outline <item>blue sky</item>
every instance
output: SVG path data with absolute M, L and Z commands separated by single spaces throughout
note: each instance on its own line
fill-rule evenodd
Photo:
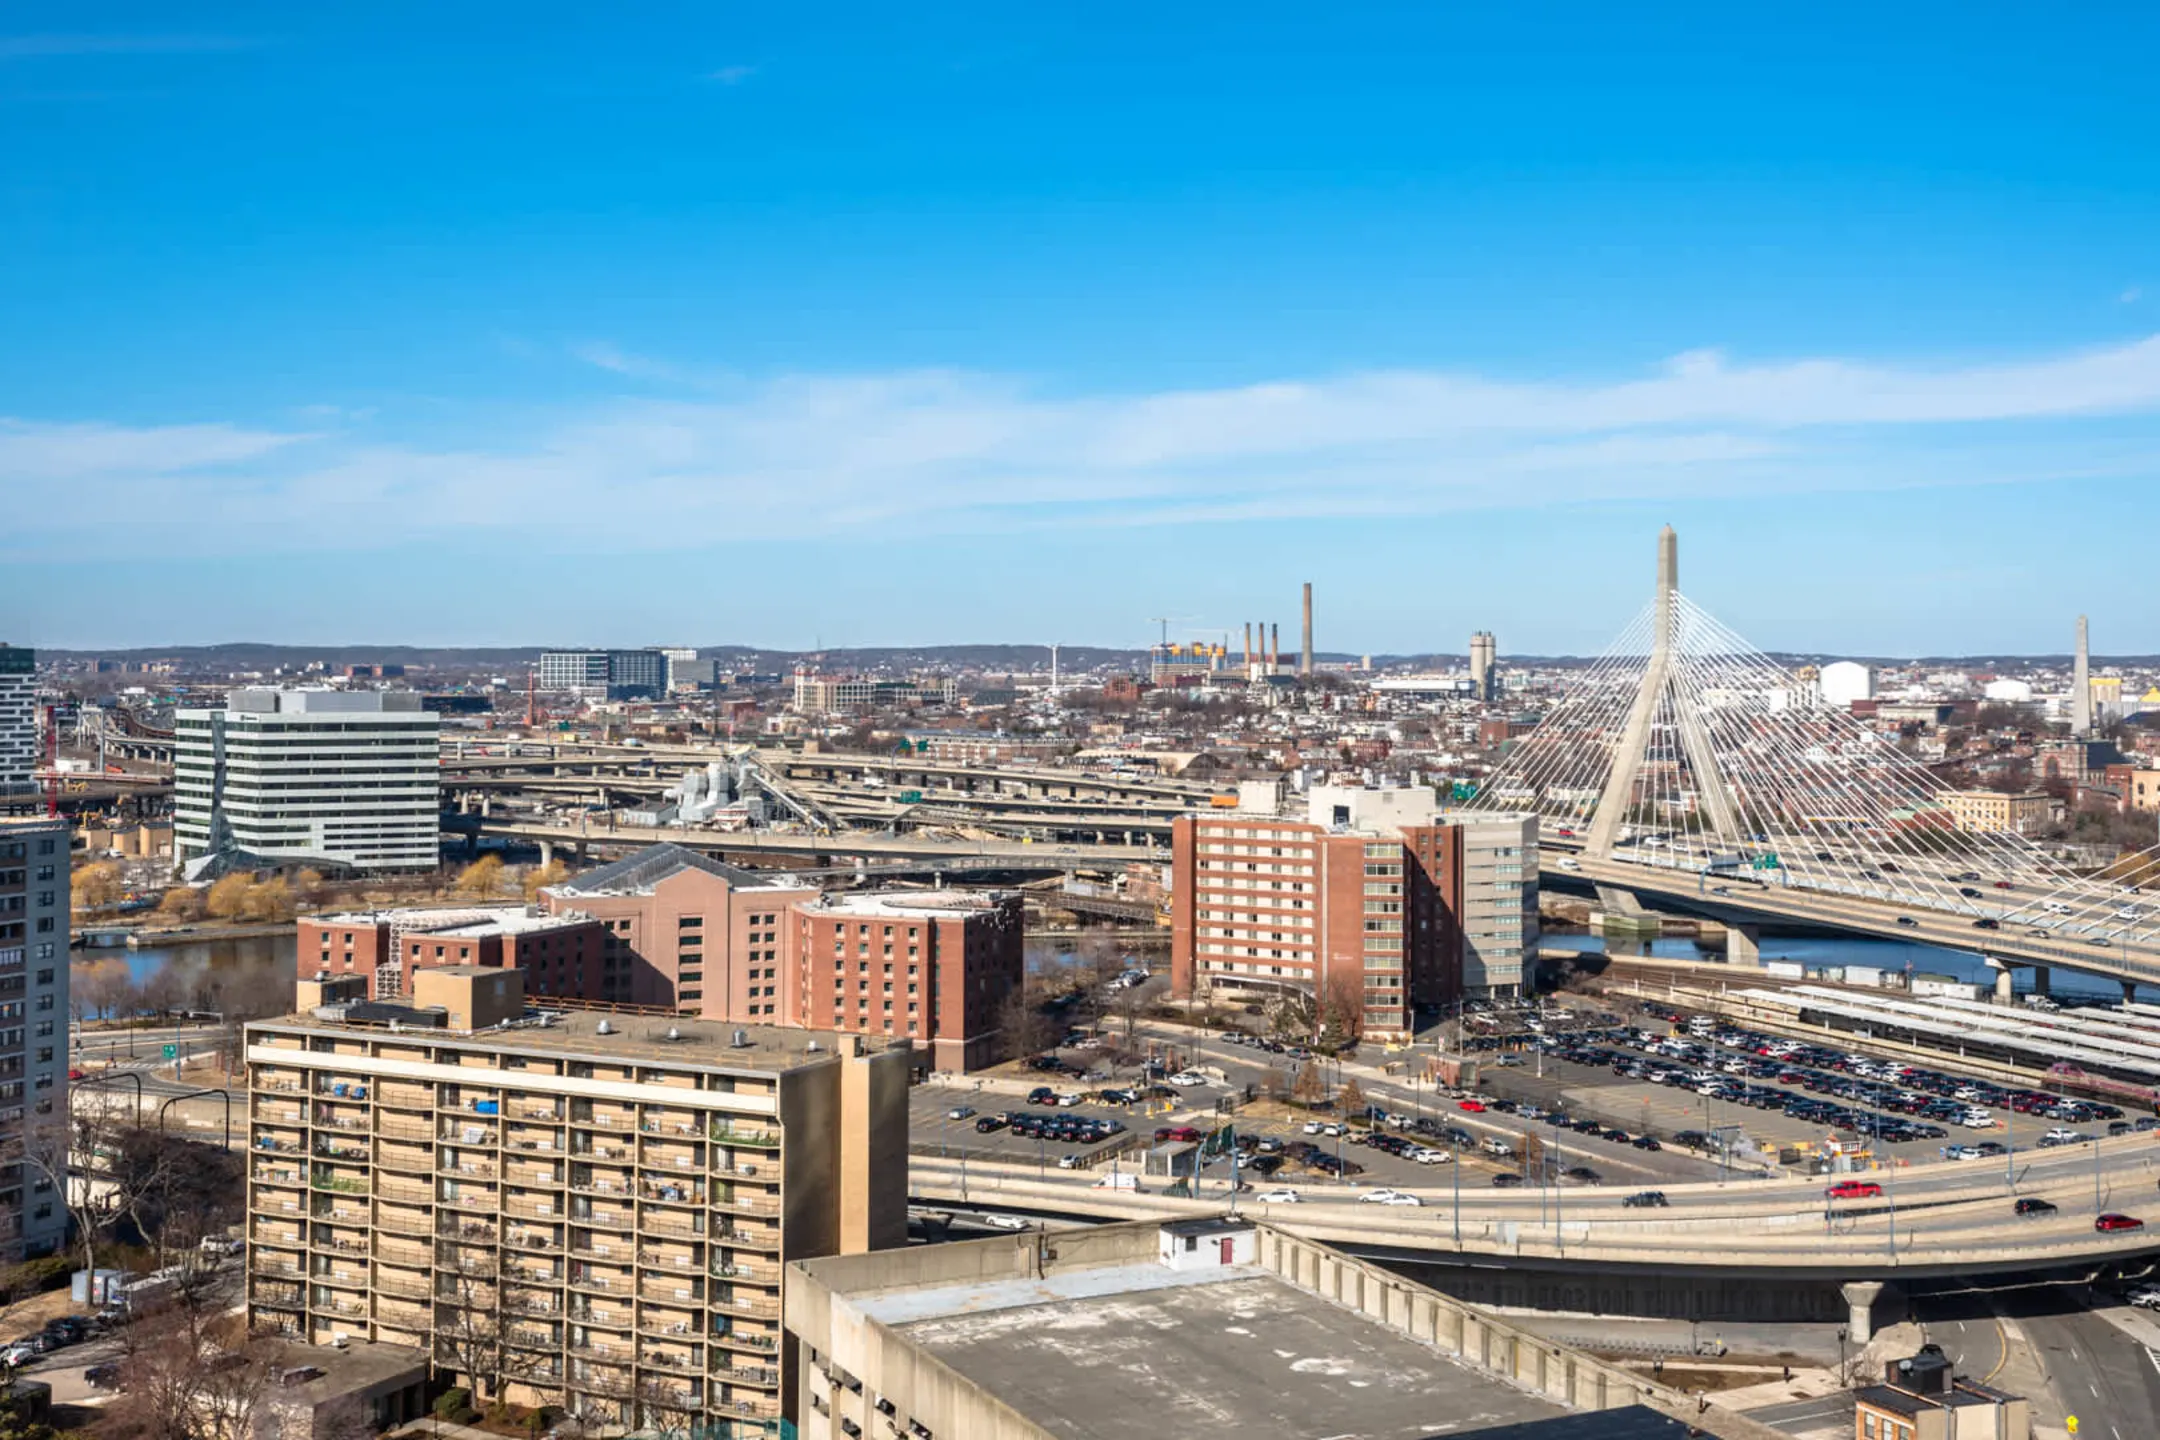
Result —
M 1761 646 L 1880 653 L 2063 649 L 2082 609 L 2102 652 L 2160 651 L 2139 540 L 2160 482 L 2160 105 L 2149 77 L 2160 21 L 2153 7 L 1833 6 L 1768 18 L 1713 5 L 1620 16 L 1609 6 L 18 5 L 0 20 L 0 635 L 44 645 L 288 642 L 885 644 L 983 640 L 1142 644 L 1163 614 L 1192 631 L 1295 618 L 1298 582 L 1316 582 L 1324 649 L 1455 650 L 1478 627 L 1512 651 L 1597 650 L 1647 594 L 1656 527 L 1682 529 L 1684 588 Z

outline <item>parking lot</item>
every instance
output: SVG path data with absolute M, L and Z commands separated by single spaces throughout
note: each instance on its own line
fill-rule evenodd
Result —
M 1775 1147 L 1864 1146 L 1907 1163 L 1998 1158 L 2009 1148 L 2028 1150 L 2153 1125 L 2153 1120 L 2127 1118 L 2116 1107 L 2035 1090 L 2015 1089 L 1824 1046 L 1795 1042 L 1675 1011 L 1679 1024 L 1658 1016 L 1645 1025 L 1600 1027 L 1521 1036 L 1529 1048 L 1504 1065 L 1496 1057 L 1480 1064 L 1480 1089 L 1515 1106 L 1565 1110 L 1571 1121 L 1594 1120 L 1627 1133 L 1669 1137 L 1732 1126 Z

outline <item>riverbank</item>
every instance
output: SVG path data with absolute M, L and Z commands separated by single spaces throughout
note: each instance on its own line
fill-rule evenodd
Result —
M 77 929 L 72 949 L 92 951 L 123 948 L 134 949 L 154 948 L 271 936 L 292 932 L 294 920 L 237 922 L 201 922 L 169 926 L 129 925 L 125 922 L 109 923 L 86 922 Z M 117 937 L 113 941 L 101 943 L 92 937 Z

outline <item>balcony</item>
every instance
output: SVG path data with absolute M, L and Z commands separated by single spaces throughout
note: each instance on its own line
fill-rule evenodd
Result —
M 637 1198 L 648 1204 L 661 1204 L 691 1206 L 703 1206 L 706 1202 L 706 1193 L 701 1186 L 677 1184 L 656 1184 L 648 1181 L 640 1184 Z
M 373 1287 L 378 1292 L 389 1295 L 421 1300 L 432 1298 L 432 1292 L 429 1282 L 423 1277 L 379 1272 Z
M 385 1114 L 377 1119 L 376 1134 L 382 1137 L 426 1141 L 432 1141 L 435 1137 L 435 1128 L 426 1121 Z
M 777 1196 L 763 1191 L 746 1193 L 739 1191 L 732 1194 L 720 1194 L 711 1201 L 713 1208 L 733 1213 L 776 1218 L 780 1213 L 780 1203 Z
M 493 1181 L 500 1178 L 499 1168 L 493 1164 L 471 1161 L 445 1162 L 437 1164 L 436 1171 L 442 1178 Z
M 633 1396 L 635 1391 L 627 1372 L 594 1370 L 584 1366 L 575 1366 L 567 1388 L 578 1392 L 625 1398 Z
M 249 1273 L 256 1276 L 298 1278 L 304 1275 L 304 1269 L 298 1262 L 282 1256 L 258 1254 L 250 1257 Z
M 722 1123 L 714 1123 L 708 1133 L 710 1140 L 732 1146 L 765 1149 L 777 1149 L 779 1142 L 778 1131 L 756 1131 L 739 1129 Z
M 327 1221 L 356 1226 L 366 1224 L 368 1217 L 367 1208 L 332 1204 L 319 1201 L 310 1210 L 310 1217 L 317 1221 Z
M 436 1223 L 429 1214 L 411 1215 L 386 1211 L 378 1216 L 375 1225 L 378 1230 L 394 1234 L 414 1236 L 431 1236 L 437 1233 Z
M 498 1147 L 499 1132 L 492 1127 L 449 1121 L 440 1126 L 435 1138 L 446 1144 L 476 1148 L 491 1149 Z
M 713 1378 L 730 1384 L 775 1387 L 780 1383 L 780 1374 L 776 1368 L 747 1365 L 735 1357 L 716 1352 L 710 1360 L 708 1372 Z
M 455 1220 L 444 1216 L 436 1226 L 435 1233 L 441 1238 L 492 1246 L 497 1243 L 497 1232 L 495 1226 Z
M 500 1303 L 503 1313 L 539 1318 L 559 1318 L 563 1313 L 562 1307 L 550 1299 L 528 1296 L 508 1296 Z
M 500 1198 L 493 1189 L 461 1188 L 440 1196 L 437 1202 L 442 1207 L 478 1214 L 494 1215 L 499 1213 Z
M 343 1254 L 364 1255 L 369 1254 L 369 1246 L 365 1239 L 356 1239 L 333 1235 L 318 1234 L 311 1236 L 310 1247 L 317 1250 Z
M 588 1233 L 582 1238 L 574 1239 L 569 1247 L 569 1253 L 577 1258 L 597 1259 L 621 1263 L 632 1254 L 632 1247 L 625 1238 L 618 1236 L 607 1239 L 599 1239 Z
M 733 1247 L 776 1252 L 780 1247 L 780 1237 L 777 1229 L 765 1229 L 753 1230 L 732 1228 L 715 1232 L 710 1238 L 716 1243 Z
M 328 1137 L 318 1137 L 313 1148 L 313 1153 L 318 1156 L 345 1160 L 366 1164 L 370 1159 L 369 1147 L 363 1143 L 355 1143 Z
M 350 1318 L 366 1317 L 369 1307 L 363 1302 L 340 1297 L 332 1297 L 327 1304 L 318 1301 L 313 1308 L 319 1313 L 326 1312 Z
M 355 1177 L 318 1174 L 311 1178 L 311 1187 L 317 1190 L 365 1196 L 370 1192 L 365 1180 Z
M 731 1329 L 724 1331 L 712 1331 L 708 1337 L 714 1344 L 761 1353 L 775 1353 L 777 1349 L 777 1335 L 772 1333 L 754 1332 L 738 1332 Z
M 631 1195 L 630 1184 L 624 1179 L 604 1178 L 587 1175 L 582 1177 L 573 1175 L 567 1184 L 570 1191 L 575 1194 L 627 1198 Z
M 431 1151 L 415 1151 L 385 1146 L 376 1164 L 378 1169 L 409 1175 L 432 1175 L 437 1167 L 436 1158 Z
M 302 1203 L 298 1191 L 271 1190 L 256 1188 L 251 1195 L 250 1209 L 259 1212 L 298 1215 L 302 1210 Z
M 636 1128 L 631 1116 L 615 1113 L 594 1113 L 581 1117 L 573 1114 L 569 1122 L 573 1127 L 592 1128 L 630 1133 Z
M 739 1295 L 724 1299 L 715 1296 L 708 1304 L 713 1311 L 732 1315 L 769 1319 L 778 1319 L 780 1314 L 780 1302 L 777 1296 L 759 1295 Z
M 428 1088 L 393 1084 L 386 1084 L 380 1087 L 375 1098 L 378 1106 L 412 1110 L 432 1110 L 435 1106 L 435 1097 Z
M 669 1338 L 690 1339 L 698 1334 L 697 1324 L 689 1318 L 668 1319 L 640 1314 L 635 1325 L 641 1335 Z
M 303 1309 L 303 1288 L 297 1284 L 263 1283 L 254 1287 L 250 1297 L 253 1303 L 287 1309 Z
M 668 1253 L 640 1250 L 636 1257 L 639 1265 L 668 1273 L 695 1274 L 700 1267 L 700 1259 L 694 1255 L 679 1253 Z
M 515 1347 L 548 1351 L 552 1352 L 561 1349 L 561 1337 L 550 1331 L 512 1325 L 506 1328 L 504 1338 L 506 1344 Z M 560 1377 L 560 1365 L 548 1364 L 545 1368 L 545 1374 Z
M 665 1212 L 649 1212 L 640 1223 L 639 1230 L 648 1235 L 695 1241 L 701 1241 L 706 1238 L 703 1215 L 681 1216 Z
M 376 1192 L 379 1199 L 419 1205 L 433 1205 L 435 1189 L 428 1183 L 399 1176 L 386 1174 L 376 1177 Z
M 631 1295 L 633 1287 L 628 1277 L 580 1273 L 571 1276 L 568 1283 L 573 1290 L 627 1298 Z
M 560 1252 L 563 1248 L 561 1242 L 554 1236 L 531 1231 L 513 1232 L 505 1240 L 505 1247 L 532 1252 Z

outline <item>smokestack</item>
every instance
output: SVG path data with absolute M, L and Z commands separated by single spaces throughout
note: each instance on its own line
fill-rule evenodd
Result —
M 1252 622 L 1247 621 L 1244 628 L 1244 642 L 1242 662 L 1249 675 L 1252 658 L 1253 637 L 1252 630 Z
M 1308 679 L 1313 673 L 1313 584 L 1308 581 L 1303 584 L 1302 642 L 1299 674 Z
M 1279 638 L 1279 624 L 1272 624 L 1270 628 L 1269 663 L 1271 674 L 1279 668 L 1280 661 Z
M 2084 736 L 2091 734 L 2093 720 L 2089 671 L 2088 625 L 2086 615 L 2079 615 L 2077 622 L 2071 698 L 2071 727 L 2073 735 Z

